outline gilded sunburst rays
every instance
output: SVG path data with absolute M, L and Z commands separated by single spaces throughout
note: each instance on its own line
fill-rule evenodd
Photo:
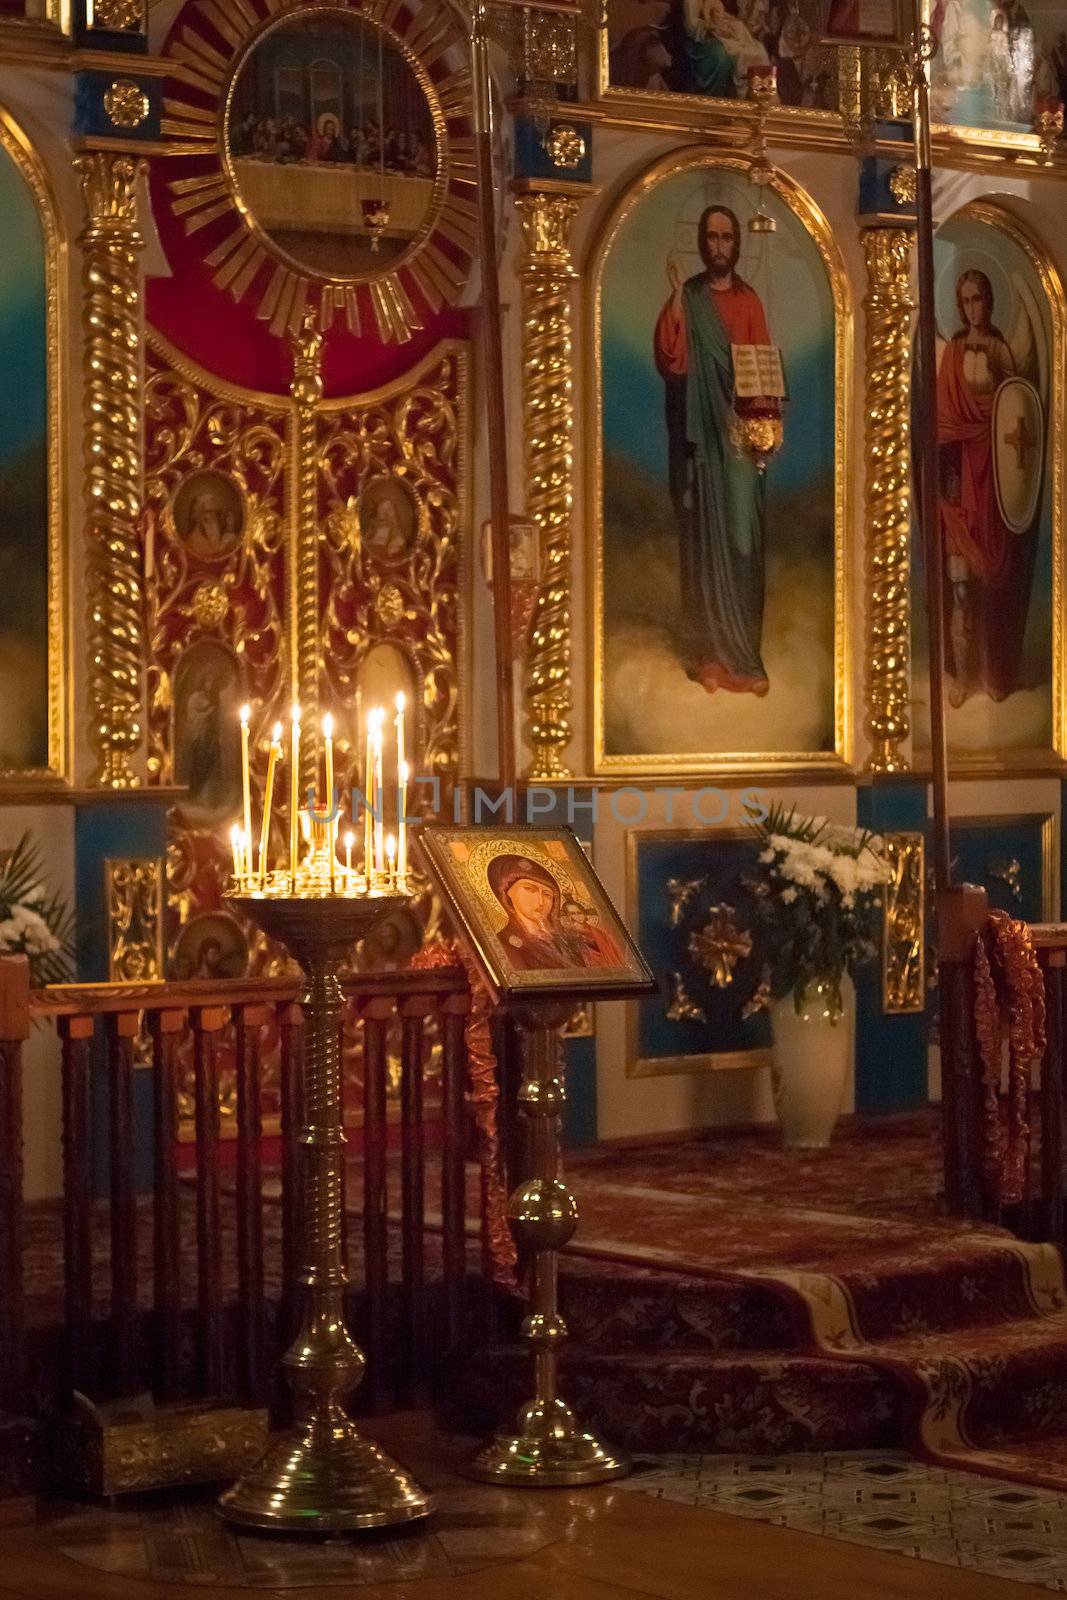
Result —
M 163 99 L 162 132 L 170 155 L 182 159 L 183 171 L 166 185 L 172 212 L 187 237 L 202 236 L 204 257 L 215 285 L 238 302 L 253 301 L 257 318 L 277 337 L 294 336 L 311 308 L 324 332 L 339 321 L 355 336 L 373 332 L 383 342 L 404 342 L 432 316 L 459 300 L 476 247 L 475 159 L 470 117 L 471 86 L 464 36 L 450 10 L 426 6 L 415 15 L 397 0 L 370 0 L 360 7 L 316 0 L 295 7 L 290 0 L 203 0 L 185 11 L 163 50 L 173 65 Z M 292 259 L 269 236 L 242 197 L 228 149 L 228 113 L 238 76 L 257 42 L 294 18 L 337 17 L 338 13 L 382 29 L 382 40 L 402 58 L 425 98 L 432 124 L 436 163 L 426 215 L 396 260 L 345 278 Z

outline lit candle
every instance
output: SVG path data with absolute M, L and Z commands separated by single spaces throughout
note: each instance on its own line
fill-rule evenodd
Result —
M 396 841 L 394 836 L 391 832 L 387 837 L 385 843 L 386 869 L 389 882 L 393 882 L 395 875 L 396 853 Z
M 259 872 L 261 880 L 265 880 L 270 823 L 276 767 L 281 754 L 282 723 L 276 722 L 272 731 L 272 741 L 270 747 L 264 797 L 259 856 Z
M 410 771 L 407 761 L 402 761 L 399 766 L 398 802 L 399 807 L 398 830 L 399 845 L 398 852 L 398 876 L 402 885 L 406 880 L 407 870 L 407 825 L 406 821 L 407 793 Z
M 385 871 L 384 841 L 384 790 L 383 767 L 383 740 L 384 708 L 378 708 L 376 712 L 374 739 L 374 802 L 375 824 L 374 863 L 376 872 L 381 873 Z
M 291 758 L 290 791 L 290 875 L 295 882 L 298 858 L 299 778 L 300 720 L 300 705 L 294 704 L 291 715 Z
M 251 843 L 252 837 L 249 732 L 250 706 L 244 705 L 240 712 L 242 759 L 243 825 L 243 839 L 245 850 L 245 871 L 248 876 L 252 875 Z
M 333 804 L 334 771 L 333 758 L 333 718 L 331 713 L 325 713 L 322 722 L 325 752 L 325 780 L 326 806 L 328 811 L 332 812 Z
M 346 873 L 351 874 L 352 870 L 352 853 L 355 840 L 355 835 L 353 831 L 349 830 L 344 834 L 345 856 L 345 867 Z
M 364 803 L 364 872 L 369 884 L 373 865 L 373 819 L 372 815 L 373 795 L 373 756 L 375 712 L 371 711 L 367 720 L 365 763 L 363 791 Z
M 334 770 L 333 763 L 333 715 L 327 712 L 322 719 L 325 757 L 325 783 L 328 845 L 330 865 L 330 883 L 332 892 L 335 886 L 336 854 L 336 832 L 333 811 Z
M 405 732 L 404 721 L 406 701 L 403 692 L 397 692 L 395 699 L 396 714 L 395 719 L 397 761 L 398 774 L 405 761 L 406 757 L 405 746 Z
M 230 838 L 233 861 L 233 875 L 235 880 L 239 880 L 242 876 L 242 860 L 241 829 L 235 822 L 230 831 Z

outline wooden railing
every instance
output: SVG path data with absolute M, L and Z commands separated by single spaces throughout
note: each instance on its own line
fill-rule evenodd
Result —
M 51 987 L 30 993 L 23 959 L 0 959 L 0 1412 L 21 1416 L 83 1392 L 96 1401 L 150 1390 L 159 1401 L 207 1397 L 263 1403 L 276 1396 L 277 1357 L 296 1325 L 295 1288 L 300 1229 L 298 1172 L 303 1025 L 296 980 Z M 345 1049 L 362 1057 L 361 1126 L 354 1128 L 350 1207 L 362 1217 L 362 1239 L 353 1238 L 355 1331 L 368 1356 L 363 1409 L 420 1395 L 435 1357 L 460 1346 L 466 1276 L 465 1161 L 468 985 L 463 971 L 448 968 L 351 978 L 346 984 Z M 42 1027 L 58 1033 L 61 1077 L 62 1200 L 27 1207 L 23 1195 L 22 1055 L 31 1031 Z M 40 1275 L 51 1251 L 61 1256 L 62 1298 L 52 1317 L 37 1304 L 27 1316 L 27 1273 Z M 178 1139 L 180 1070 L 190 1059 L 194 1084 L 195 1160 L 186 1172 Z M 236 1137 L 221 1160 L 219 1079 L 223 1052 L 235 1073 Z M 280 1073 L 280 1133 L 265 1144 L 260 1114 L 266 1062 Z M 387 1063 L 399 1053 L 398 1117 L 387 1107 Z M 105 1132 L 107 1169 L 94 1171 L 92 1147 Z M 135 1092 L 149 1067 L 151 1118 Z M 139 1185 L 135 1157 L 152 1148 L 147 1180 Z M 428 1146 L 440 1171 L 428 1200 Z M 439 1074 L 426 1095 L 431 1038 Z

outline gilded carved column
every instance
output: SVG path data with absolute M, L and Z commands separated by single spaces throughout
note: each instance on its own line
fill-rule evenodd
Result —
M 304 788 L 315 782 L 315 757 L 318 746 L 319 667 L 321 654 L 321 625 L 319 603 L 319 521 L 316 413 L 323 394 L 321 359 L 323 338 L 312 312 L 306 313 L 300 333 L 292 340 L 293 360 L 292 398 L 296 409 L 294 437 L 295 460 L 293 474 L 295 511 L 289 561 L 291 665 L 292 694 L 302 707 L 303 725 L 301 778 Z
M 522 291 L 523 404 L 526 514 L 539 528 L 542 558 L 541 582 L 532 620 L 526 666 L 525 702 L 531 757 L 525 775 L 535 780 L 569 777 L 565 753 L 571 737 L 571 644 L 573 456 L 572 343 L 571 292 L 576 275 L 570 255 L 570 229 L 580 201 L 572 195 L 534 189 L 517 195 L 523 246 L 518 268 Z
M 111 790 L 137 787 L 141 780 L 132 765 L 143 734 L 143 557 L 138 523 L 143 497 L 144 453 L 141 408 L 143 340 L 140 255 L 144 242 L 138 224 L 136 189 L 144 162 L 122 155 L 99 152 L 80 157 L 76 164 L 82 186 L 87 224 L 81 236 L 83 275 L 86 539 L 89 610 L 89 657 L 90 737 L 98 760 L 90 784 Z
M 910 480 L 911 266 L 912 232 L 906 227 L 878 226 L 861 231 L 867 267 L 865 362 L 865 546 L 867 554 L 867 699 L 866 730 L 871 742 L 866 769 L 877 774 L 908 770 L 908 762 L 899 747 L 909 737 L 910 663 Z

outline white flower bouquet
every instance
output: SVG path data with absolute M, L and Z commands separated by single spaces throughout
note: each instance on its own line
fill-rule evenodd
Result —
M 840 1013 L 842 979 L 876 954 L 875 938 L 880 891 L 890 878 L 882 839 L 869 831 L 831 823 L 820 817 L 801 817 L 776 805 L 765 820 L 753 826 L 760 843 L 759 870 L 749 882 L 757 897 L 761 919 L 769 933 L 772 993 L 779 998 L 792 992 L 797 1011 L 801 1012 L 810 991 L 819 988 L 829 997 L 831 1010 Z
M 37 846 L 26 832 L 10 852 L 0 852 L 0 954 L 25 954 L 29 962 L 31 984 L 35 987 L 68 979 L 73 972 L 74 950 L 73 917 L 62 898 L 48 891 L 42 880 L 42 863 Z

